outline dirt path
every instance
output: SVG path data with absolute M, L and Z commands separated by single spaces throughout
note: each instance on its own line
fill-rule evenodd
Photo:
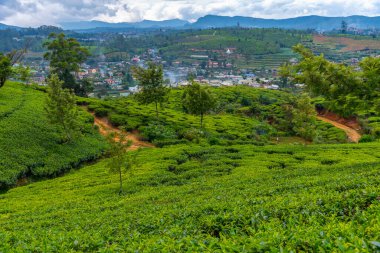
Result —
M 361 137 L 361 134 L 356 130 L 350 127 L 333 120 L 327 118 L 322 115 L 320 115 L 316 117 L 318 118 L 318 119 L 331 124 L 338 128 L 344 130 L 347 135 L 350 141 L 357 143 L 358 143 Z
M 137 132 L 126 132 L 119 129 L 111 125 L 111 123 L 106 119 L 108 118 L 100 118 L 96 117 L 93 113 L 94 117 L 94 124 L 98 126 L 99 127 L 99 131 L 102 135 L 106 136 L 112 133 L 115 133 L 115 140 L 118 140 L 120 135 L 122 134 L 126 136 L 126 140 L 128 141 L 132 141 L 132 145 L 129 148 L 129 150 L 136 150 L 140 148 L 152 148 L 155 146 L 154 145 L 148 142 L 141 141 L 139 136 Z

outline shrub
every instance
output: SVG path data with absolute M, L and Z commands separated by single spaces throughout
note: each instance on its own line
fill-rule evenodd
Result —
M 364 143 L 371 142 L 375 140 L 375 137 L 371 135 L 363 135 L 359 141 L 360 143 Z
M 109 112 L 109 110 L 105 108 L 99 107 L 101 108 L 95 108 L 95 115 L 98 117 L 107 117 Z
M 182 137 L 187 140 L 191 141 L 198 140 L 204 136 L 204 132 L 196 128 L 191 128 L 186 130 L 182 133 Z
M 150 141 L 159 140 L 168 140 L 176 139 L 177 135 L 175 131 L 169 127 L 158 123 L 156 124 L 152 123 L 148 125 L 148 126 L 140 128 L 142 136 L 148 140 Z

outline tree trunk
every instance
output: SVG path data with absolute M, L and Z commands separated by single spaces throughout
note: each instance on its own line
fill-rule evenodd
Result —
M 2 88 L 5 84 L 6 79 L 5 81 L 2 77 L 0 80 L 0 88 Z
M 122 177 L 122 172 L 123 171 L 119 170 L 119 175 L 120 185 L 119 194 L 120 196 L 123 192 Z
M 159 103 L 155 102 L 156 115 L 157 121 L 159 116 L 158 111 L 158 104 Z

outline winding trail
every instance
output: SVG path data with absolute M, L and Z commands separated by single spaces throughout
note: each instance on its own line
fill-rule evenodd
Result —
M 151 143 L 143 141 L 140 140 L 140 137 L 137 131 L 131 132 L 129 132 L 123 131 L 115 127 L 109 122 L 107 118 L 100 118 L 95 116 L 94 113 L 90 113 L 94 116 L 94 125 L 96 125 L 99 127 L 99 131 L 103 136 L 107 136 L 112 133 L 116 134 L 115 135 L 115 140 L 118 141 L 120 137 L 120 135 L 125 135 L 126 142 L 127 141 L 131 141 L 132 143 L 128 150 L 136 150 L 140 148 L 154 148 L 155 146 Z
M 361 134 L 356 130 L 350 127 L 328 118 L 323 116 L 324 115 L 321 115 L 317 116 L 318 119 L 327 123 L 329 123 L 340 129 L 342 129 L 346 134 L 351 142 L 353 142 L 358 143 L 361 137 Z

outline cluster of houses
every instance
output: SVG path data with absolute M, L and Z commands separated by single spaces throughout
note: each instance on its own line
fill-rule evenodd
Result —
M 156 62 L 164 65 L 164 76 L 166 83 L 172 87 L 187 86 L 190 72 L 194 74 L 195 81 L 215 87 L 239 85 L 245 85 L 256 88 L 279 89 L 279 86 L 275 83 L 277 73 L 251 73 L 247 70 L 237 70 L 227 61 L 223 63 L 210 59 L 207 55 L 198 54 L 203 52 L 195 51 L 191 58 L 206 62 L 206 66 L 195 65 L 183 66 L 180 62 L 168 65 L 167 62 L 163 61 L 153 48 L 141 55 L 136 55 L 131 57 L 127 60 L 121 61 L 110 62 L 103 59 L 91 65 L 87 64 L 82 64 L 80 70 L 77 74 L 79 79 L 90 78 L 94 84 L 94 92 L 88 95 L 95 97 L 105 97 L 109 96 L 113 97 L 126 96 L 138 91 L 138 87 L 134 87 L 134 82 L 132 77 L 126 78 L 126 74 L 130 74 L 130 68 L 133 66 L 144 66 L 148 60 L 152 60 Z M 49 63 L 43 60 L 30 62 L 29 64 L 33 70 L 32 77 L 32 81 L 43 85 L 49 72 Z M 234 48 L 229 48 L 220 53 L 226 56 L 234 54 L 236 49 Z
M 240 85 L 244 85 L 249 86 L 255 88 L 264 88 L 268 89 L 277 90 L 281 87 L 278 86 L 280 85 L 274 84 L 274 79 L 256 78 L 245 78 L 242 76 L 230 76 L 226 78 L 216 79 L 206 79 L 198 78 L 193 81 L 195 81 L 205 85 L 208 85 L 212 87 L 233 86 Z M 190 82 L 186 80 L 184 81 L 180 82 L 179 81 L 178 86 L 186 86 L 190 84 Z

